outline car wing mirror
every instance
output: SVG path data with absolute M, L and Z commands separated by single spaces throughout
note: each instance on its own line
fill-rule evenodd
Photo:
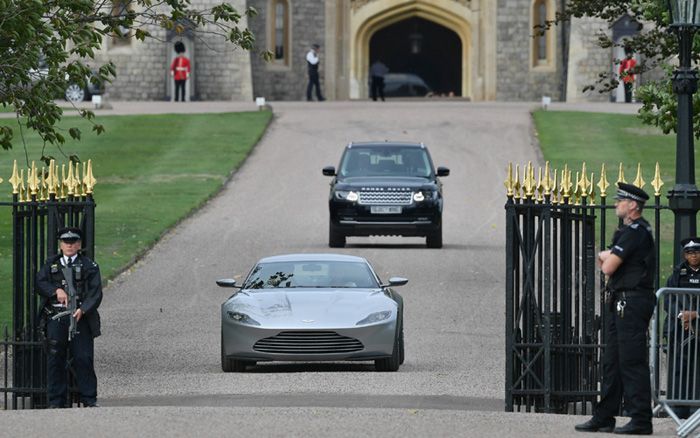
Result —
M 220 287 L 235 288 L 240 288 L 243 286 L 237 284 L 235 279 L 219 279 L 221 280 L 216 280 L 216 284 Z
M 336 176 L 336 171 L 334 166 L 327 166 L 322 169 L 323 175 L 328 176 Z
M 445 177 L 449 175 L 450 173 L 450 169 L 446 167 L 442 166 L 439 166 L 437 169 L 437 176 L 440 177 Z
M 408 283 L 408 279 L 400 277 L 391 277 L 388 281 L 388 283 L 380 286 L 383 287 L 381 288 L 402 286 Z

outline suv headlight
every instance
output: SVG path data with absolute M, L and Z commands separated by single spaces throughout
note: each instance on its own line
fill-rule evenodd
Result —
M 340 191 L 335 191 L 335 195 L 336 199 L 345 200 L 352 202 L 356 202 L 359 198 L 359 196 L 356 192 L 352 191 L 342 191 L 338 190 Z
M 260 323 L 250 317 L 246 314 L 238 312 L 232 311 L 227 311 L 228 316 L 233 320 L 239 323 L 244 324 L 251 325 L 260 326 Z
M 418 191 L 420 192 L 415 192 L 413 195 L 413 200 L 416 202 L 423 202 L 426 198 L 424 194 L 425 193 Z
M 391 316 L 392 312 L 390 311 L 379 311 L 381 312 L 376 312 L 369 315 L 365 318 L 357 322 L 356 325 L 365 325 L 380 322 L 387 319 Z

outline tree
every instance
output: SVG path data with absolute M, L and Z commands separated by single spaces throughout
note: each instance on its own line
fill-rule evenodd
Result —
M 567 20 L 573 17 L 593 17 L 605 20 L 611 25 L 623 15 L 628 14 L 640 24 L 640 32 L 621 43 L 626 47 L 642 55 L 642 61 L 635 67 L 635 73 L 646 72 L 656 68 L 662 69 L 666 73 L 661 80 L 651 81 L 637 90 L 637 99 L 643 103 L 639 116 L 644 123 L 659 127 L 666 134 L 676 130 L 677 106 L 677 99 L 672 89 L 671 78 L 674 63 L 678 53 L 678 40 L 674 32 L 669 32 L 670 15 L 667 0 L 571 0 L 567 3 L 566 10 L 558 13 L 556 19 L 547 26 Z M 618 87 L 618 78 L 608 71 L 600 73 L 596 83 L 585 88 L 595 88 L 602 92 L 606 92 Z M 694 94 L 694 130 L 696 138 L 700 138 L 700 95 Z M 599 46 L 603 48 L 612 48 L 617 44 L 606 34 L 602 32 L 597 36 Z M 698 38 L 694 39 L 693 62 L 698 63 Z
M 34 130 L 43 140 L 42 160 L 48 162 L 50 157 L 44 154 L 47 143 L 61 146 L 66 140 L 66 136 L 79 140 L 82 132 L 76 127 L 63 129 L 58 126 L 63 112 L 52 99 L 61 96 L 69 83 L 76 83 L 84 87 L 86 78 L 103 83 L 111 81 L 115 76 L 115 66 L 111 63 L 104 64 L 92 75 L 88 63 L 94 60 L 106 37 L 127 34 L 141 41 L 152 37 L 150 30 L 159 27 L 182 34 L 188 26 L 195 34 L 214 34 L 245 50 L 252 50 L 254 38 L 249 30 L 238 26 L 243 16 L 252 17 L 258 12 L 249 7 L 242 14 L 226 2 L 210 8 L 194 8 L 189 0 L 0 0 L 0 105 L 13 108 L 17 116 L 16 121 L 9 123 L 0 122 L 0 145 L 5 150 L 13 148 L 16 130 L 22 139 L 24 130 Z M 94 112 L 82 109 L 78 114 L 92 122 L 92 130 L 99 135 L 105 129 L 94 120 Z

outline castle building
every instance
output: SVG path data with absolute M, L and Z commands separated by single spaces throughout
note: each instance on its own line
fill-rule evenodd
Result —
M 196 100 L 250 100 L 258 96 L 271 100 L 302 100 L 306 98 L 307 70 L 306 54 L 313 44 L 319 44 L 321 88 L 329 100 L 366 99 L 369 93 L 369 66 L 375 60 L 381 60 L 392 73 L 421 78 L 434 95 L 452 95 L 474 100 L 533 101 L 549 95 L 553 100 L 581 101 L 618 99 L 613 95 L 583 90 L 585 86 L 594 83 L 600 71 L 616 71 L 615 60 L 623 57 L 619 50 L 598 48 L 596 32 L 604 32 L 618 40 L 637 32 L 640 25 L 624 16 L 612 28 L 605 22 L 589 19 L 577 19 L 539 34 L 533 28 L 553 19 L 565 0 L 234 0 L 229 2 L 241 12 L 248 6 L 256 8 L 260 15 L 240 22 L 254 32 L 257 48 L 250 52 L 238 49 L 209 34 L 176 33 L 158 28 L 149 29 L 156 38 L 138 41 L 127 34 L 109 39 L 99 55 L 98 61 L 112 60 L 117 65 L 117 78 L 108 88 L 108 98 L 120 100 L 169 100 L 174 91 L 168 68 L 174 56 L 173 42 L 184 41 L 193 69 L 187 88 L 187 97 Z M 221 0 L 192 0 L 192 6 L 199 8 L 216 5 Z M 127 0 L 113 0 L 113 11 L 118 12 L 132 3 Z M 261 51 L 271 51 L 273 60 L 265 61 L 261 55 Z

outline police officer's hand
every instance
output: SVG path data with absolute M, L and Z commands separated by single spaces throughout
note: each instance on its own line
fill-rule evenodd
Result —
M 76 322 L 80 321 L 83 315 L 83 311 L 79 308 L 74 312 L 73 316 L 76 320 Z
M 64 289 L 60 288 L 59 287 L 56 291 L 56 296 L 58 303 L 63 304 L 61 305 L 67 306 L 68 304 L 68 296 Z
M 681 311 L 678 316 L 683 322 L 684 329 L 687 330 L 690 328 L 690 324 L 692 320 L 697 318 L 699 314 L 695 311 Z

